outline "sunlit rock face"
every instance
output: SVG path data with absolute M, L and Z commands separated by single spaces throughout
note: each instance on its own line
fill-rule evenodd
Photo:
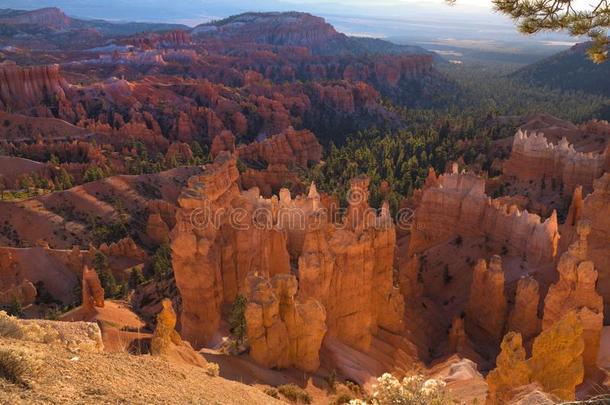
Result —
M 171 244 L 176 282 L 183 298 L 182 325 L 183 337 L 199 348 L 211 340 L 219 325 L 221 312 L 220 308 L 223 302 L 232 303 L 238 294 L 243 294 L 245 277 L 250 273 L 269 275 L 288 273 L 290 269 L 285 233 L 277 227 L 252 227 L 252 216 L 257 208 L 268 208 L 271 213 L 271 200 L 261 200 L 256 190 L 241 195 L 237 184 L 238 174 L 235 158 L 225 152 L 200 176 L 192 177 L 179 199 L 179 207 L 175 226 L 171 233 Z
M 248 300 L 245 316 L 246 321 L 248 341 L 250 345 L 250 355 L 260 364 L 267 367 L 285 368 L 291 366 L 309 372 L 314 372 L 318 369 L 320 364 L 319 353 L 322 341 L 326 333 L 326 312 L 324 308 L 318 301 L 311 298 L 301 302 L 295 298 L 298 288 L 297 280 L 294 275 L 281 274 L 269 279 L 253 275 L 249 276 L 247 282 L 248 286 L 246 295 Z
M 503 246 L 512 254 L 525 256 L 530 263 L 545 263 L 553 260 L 557 253 L 559 237 L 557 217 L 555 213 L 543 222 L 538 215 L 519 210 L 516 206 L 506 206 L 498 200 L 493 200 L 485 194 L 485 180 L 473 174 L 467 173 L 459 173 L 455 164 L 452 172 L 438 177 L 432 172 L 420 193 L 421 201 L 415 213 L 409 250 L 409 254 L 420 253 L 437 243 L 448 240 L 456 235 L 467 236 L 486 236 L 489 242 Z
M 543 391 L 564 400 L 574 400 L 576 387 L 583 382 L 585 369 L 583 363 L 583 353 L 585 346 L 583 338 L 583 327 L 578 315 L 574 311 L 570 311 L 560 320 L 544 331 L 534 340 L 531 357 L 526 360 L 526 354 L 520 334 L 513 332 L 506 334 L 501 345 L 501 352 L 496 361 L 496 369 L 490 372 L 487 379 L 489 389 L 487 403 L 492 404 L 512 403 L 513 399 L 520 394 L 519 390 L 530 384 L 535 384 Z
M 324 199 L 312 184 L 307 194 L 292 199 L 288 190 L 282 189 L 279 197 L 263 198 L 257 188 L 240 192 L 235 157 L 223 151 L 202 175 L 190 179 L 179 200 L 176 225 L 171 233 L 174 271 L 177 285 L 182 297 L 182 336 L 199 348 L 213 340 L 221 319 L 221 305 L 232 303 L 239 294 L 253 299 L 249 317 L 249 330 L 256 347 L 253 352 L 260 363 L 282 367 L 289 365 L 309 370 L 317 367 L 316 352 L 325 333 L 352 347 L 367 351 L 379 327 L 398 334 L 404 329 L 404 298 L 395 284 L 393 264 L 396 241 L 395 231 L 387 204 L 378 212 L 368 206 L 368 177 L 358 177 L 352 181 L 350 206 L 345 217 L 338 222 L 332 221 Z M 257 316 L 266 306 L 262 294 L 272 301 L 294 305 L 294 310 L 267 317 Z M 265 347 L 275 346 L 261 327 L 269 329 L 275 322 L 274 332 L 287 327 L 287 332 L 275 333 L 281 343 L 275 354 L 267 356 Z M 294 332 L 308 323 L 312 323 L 312 332 Z M 290 282 L 293 271 L 298 275 L 298 284 Z M 274 303 L 269 311 L 275 314 Z M 254 285 L 247 280 L 258 280 Z
M 504 165 L 503 170 L 505 175 L 512 176 L 523 182 L 544 178 L 548 180 L 554 179 L 562 184 L 565 192 L 570 193 L 578 186 L 582 186 L 587 193 L 592 190 L 593 181 L 603 174 L 606 161 L 605 153 L 578 153 L 565 137 L 556 145 L 548 142 L 543 133 L 530 133 L 519 130 L 514 138 L 511 155 Z
M 584 330 L 583 334 L 585 346 L 583 357 L 585 366 L 590 370 L 595 367 L 600 344 L 601 332 L 603 325 L 603 314 L 604 306 L 602 297 L 597 293 L 596 286 L 598 275 L 593 263 L 588 258 L 588 236 L 592 230 L 589 221 L 581 221 L 578 225 L 577 231 L 580 238 L 560 257 L 557 269 L 559 276 L 559 281 L 550 287 L 545 299 L 544 314 L 542 325 L 544 330 L 548 329 L 567 313 L 573 310 L 577 315 Z
M 488 391 L 487 404 L 492 405 L 509 403 L 515 389 L 528 384 L 531 382 L 531 370 L 526 361 L 526 352 L 523 346 L 521 334 L 510 332 L 505 335 L 501 344 L 501 351 L 496 360 L 496 368 L 489 373 L 486 380 L 488 384 Z

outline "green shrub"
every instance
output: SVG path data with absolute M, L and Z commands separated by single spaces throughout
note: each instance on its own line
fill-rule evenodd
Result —
M 145 282 L 146 281 L 141 269 L 137 268 L 133 268 L 130 273 L 128 285 L 129 285 L 129 289 L 134 289 Z
M 280 397 L 279 393 L 277 389 L 272 387 L 268 387 L 263 390 L 263 392 L 267 395 L 277 399 L 280 399 Z
M 354 398 L 355 400 L 354 396 L 346 393 L 343 393 L 338 395 L 328 404 L 331 405 L 338 405 L 349 404 Z
M 293 402 L 298 403 L 310 404 L 312 401 L 310 394 L 306 392 L 306 391 L 295 384 L 286 384 L 278 387 L 277 389 L 279 393 L 289 400 Z
M 8 314 L 12 316 L 19 317 L 23 316 L 23 308 L 21 303 L 17 298 L 13 298 L 13 299 L 7 309 Z
M 206 365 L 206 374 L 210 376 L 215 377 L 219 376 L 220 372 L 220 368 L 218 364 L 216 363 L 211 362 Z
M 159 246 L 155 252 L 152 259 L 152 270 L 153 276 L 156 281 L 162 281 L 170 279 L 173 275 L 173 269 L 171 252 L 171 248 L 168 243 L 163 245 Z
M 93 267 L 97 273 L 100 280 L 101 285 L 104 290 L 105 294 L 105 298 L 117 298 L 122 296 L 122 289 L 120 285 L 118 285 L 114 276 L 109 268 L 107 257 L 102 253 L 102 252 L 98 251 L 94 254 L 93 263 Z
M 238 344 L 242 344 L 246 337 L 246 326 L 245 311 L 247 303 L 246 298 L 241 295 L 239 295 L 234 302 L 232 308 L 229 320 L 230 331 L 232 335 Z

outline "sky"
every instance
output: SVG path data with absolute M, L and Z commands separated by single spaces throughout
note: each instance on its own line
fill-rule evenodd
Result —
M 123 20 L 166 20 L 170 22 L 183 22 L 198 23 L 212 17 L 223 17 L 227 15 L 247 11 L 294 10 L 325 14 L 341 13 L 355 15 L 381 17 L 397 17 L 401 18 L 427 16 L 445 16 L 457 18 L 458 15 L 477 15 L 486 14 L 491 17 L 491 0 L 459 0 L 456 6 L 450 7 L 442 0 L 256 0 L 133 0 L 129 1 L 117 0 L 0 0 L 0 7 L 29 9 L 50 6 L 58 6 L 73 16 L 107 18 Z
M 324 17 L 339 31 L 351 35 L 398 39 L 402 42 L 434 47 L 436 43 L 451 43 L 467 46 L 482 46 L 492 49 L 502 42 L 505 48 L 518 44 L 555 47 L 558 43 L 568 47 L 573 40 L 566 35 L 550 34 L 528 37 L 519 34 L 513 22 L 508 18 L 493 11 L 491 0 L 457 0 L 456 6 L 450 6 L 443 0 L 225 0 L 0 0 L 0 8 L 31 9 L 52 6 L 59 7 L 70 16 L 84 18 L 97 18 L 121 21 L 173 22 L 194 26 L 201 23 L 249 11 L 303 11 Z

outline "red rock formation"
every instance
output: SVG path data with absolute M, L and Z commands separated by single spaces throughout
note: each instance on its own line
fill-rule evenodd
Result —
M 321 159 L 322 149 L 314 134 L 308 130 L 296 131 L 290 128 L 280 134 L 276 135 L 261 142 L 240 147 L 237 151 L 241 160 L 253 162 L 263 162 L 269 164 L 273 164 L 296 165 L 302 167 L 307 167 L 310 162 L 317 162 Z
M 580 320 L 584 329 L 583 335 L 585 346 L 583 357 L 585 366 L 590 372 L 594 367 L 597 360 L 603 323 L 603 300 L 596 290 L 598 274 L 594 267 L 594 263 L 588 260 L 588 244 L 587 239 L 591 229 L 590 223 L 582 220 L 578 226 L 579 240 L 571 245 L 568 251 L 561 256 L 557 268 L 559 275 L 559 281 L 550 287 L 545 299 L 544 314 L 542 325 L 543 329 L 548 329 L 562 318 L 567 312 L 574 311 Z
M 165 298 L 162 302 L 162 310 L 157 316 L 157 323 L 151 341 L 151 346 L 150 351 L 153 356 L 161 356 L 171 361 L 181 362 L 200 367 L 205 367 L 206 363 L 203 357 L 196 352 L 188 343 L 183 341 L 178 333 L 175 329 L 177 321 L 177 317 L 172 305 L 171 300 Z
M 355 348 L 367 350 L 379 327 L 395 332 L 400 332 L 403 328 L 404 299 L 393 283 L 393 252 L 396 244 L 395 229 L 386 207 L 379 217 L 368 206 L 368 178 L 360 177 L 352 181 L 350 207 L 344 223 L 338 226 L 329 224 L 323 219 L 308 228 L 299 262 L 300 296 L 316 298 L 326 307 L 329 335 L 334 337 Z
M 0 108 L 5 109 L 11 108 L 14 111 L 38 105 L 46 99 L 51 100 L 64 100 L 69 86 L 61 76 L 59 70 L 59 65 L 41 66 L 19 66 L 10 62 L 5 62 L 0 65 Z
M 259 170 L 249 169 L 242 173 L 240 177 L 242 188 L 247 189 L 257 187 L 263 196 L 268 197 L 279 192 L 282 187 L 287 187 L 296 192 L 305 191 L 304 186 L 295 172 L 280 164 L 276 165 L 269 165 L 265 170 Z
M 288 17 L 282 13 L 269 13 L 263 14 L 249 13 L 234 17 L 234 23 L 219 25 L 204 25 L 196 27 L 193 31 L 193 35 L 198 35 L 202 36 L 209 35 L 219 36 L 248 42 L 267 43 L 281 45 L 302 46 L 322 51 L 332 45 L 334 41 L 342 41 L 346 39 L 345 35 L 339 33 L 323 19 L 309 14 L 299 13 Z
M 224 130 L 219 135 L 213 138 L 210 152 L 212 157 L 216 158 L 220 152 L 225 151 L 232 153 L 235 151 L 235 137 L 230 131 Z
M 544 135 L 535 133 L 531 134 L 519 130 L 515 136 L 511 156 L 505 163 L 503 169 L 505 175 L 511 176 L 523 182 L 534 180 L 545 179 L 549 180 L 554 179 L 564 184 L 564 191 L 571 194 L 577 186 L 581 185 L 588 194 L 592 189 L 593 181 L 603 174 L 606 158 L 604 154 L 578 153 L 565 137 L 556 145 L 549 143 Z
M 399 266 L 399 279 L 400 291 L 405 299 L 409 299 L 419 297 L 423 294 L 423 284 L 419 282 L 418 277 L 421 265 L 420 256 L 416 254 Z
M 308 195 L 292 199 L 288 190 L 281 190 L 280 198 L 262 199 L 256 189 L 240 193 L 236 183 L 237 178 L 236 159 L 223 151 L 203 175 L 191 178 L 179 201 L 178 222 L 171 234 L 174 271 L 183 302 L 182 321 L 182 335 L 196 346 L 204 345 L 211 340 L 219 325 L 222 302 L 231 303 L 239 293 L 244 293 L 246 275 L 252 273 L 271 278 L 276 274 L 290 274 L 289 254 L 299 262 L 299 301 L 304 302 L 311 298 L 321 303 L 326 311 L 326 323 L 330 335 L 351 346 L 365 350 L 369 348 L 373 336 L 381 328 L 397 333 L 403 330 L 404 300 L 393 280 L 393 260 L 395 245 L 395 230 L 386 204 L 379 217 L 367 206 L 368 178 L 357 178 L 352 184 L 352 195 L 359 194 L 363 199 L 353 199 L 346 222 L 342 224 L 330 223 L 313 184 Z M 200 305 L 202 298 L 208 305 Z
M 271 212 L 271 202 L 260 199 L 256 190 L 241 195 L 237 185 L 238 174 L 235 157 L 223 152 L 217 158 L 214 164 L 209 166 L 201 176 L 192 177 L 179 199 L 177 223 L 171 233 L 174 275 L 183 300 L 182 321 L 182 335 L 196 347 L 200 347 L 210 341 L 218 328 L 221 314 L 220 307 L 223 302 L 231 303 L 245 287 L 245 278 L 250 272 L 271 276 L 275 274 L 289 273 L 290 269 L 285 234 L 275 226 L 267 227 L 267 217 L 252 218 L 256 212 Z M 255 220 L 261 222 L 253 226 Z M 203 299 L 205 306 L 200 305 Z
M 194 155 L 189 145 L 185 143 L 181 142 L 175 142 L 170 145 L 167 151 L 165 156 L 165 160 L 167 163 L 171 163 L 186 164 L 192 161 Z
M 23 280 L 18 284 L 0 286 L 0 306 L 7 306 L 11 305 L 15 302 L 17 302 L 24 307 L 32 304 L 36 301 L 37 291 L 35 287 L 29 280 Z
M 82 270 L 84 256 L 80 251 L 56 250 L 38 246 L 31 248 L 20 248 L 0 247 L 0 295 L 4 295 L 4 299 L 9 299 L 6 303 L 10 304 L 15 293 L 25 300 L 21 304 L 33 302 L 37 293 L 36 288 L 32 289 L 31 283 L 35 286 L 41 283 L 46 291 L 55 299 L 67 305 L 75 300 L 74 291 L 80 282 L 79 277 Z
M 569 209 L 568 214 L 566 218 L 565 224 L 571 227 L 575 227 L 577 224 L 579 219 L 582 218 L 582 213 L 584 206 L 582 186 L 577 186 L 574 190 L 571 203 Z
M 141 249 L 131 238 L 125 238 L 109 245 L 105 243 L 100 246 L 99 249 L 103 254 L 109 257 L 113 256 L 118 257 L 130 258 L 136 261 L 143 262 L 146 260 L 147 256 L 146 252 Z
M 147 236 L 151 238 L 152 241 L 158 245 L 164 244 L 169 242 L 169 236 L 170 230 L 167 224 L 162 220 L 161 214 L 157 213 L 151 213 L 148 219 L 146 228 L 146 232 Z
M 465 329 L 464 323 L 464 319 L 460 317 L 455 317 L 452 322 L 452 324 L 449 333 L 449 340 L 451 352 L 457 353 L 461 352 L 464 348 L 466 344 L 468 338 Z
M 467 236 L 486 236 L 491 243 L 505 247 L 511 253 L 525 256 L 530 263 L 551 262 L 556 255 L 559 238 L 557 218 L 555 212 L 543 223 L 539 216 L 525 211 L 521 212 L 514 206 L 509 207 L 502 205 L 499 201 L 490 199 L 485 193 L 485 180 L 469 173 L 458 173 L 455 165 L 452 172 L 427 181 L 421 192 L 421 201 L 415 212 L 411 240 L 409 246 L 409 254 L 422 252 L 437 243 L 447 240 L 456 235 Z
M 527 342 L 534 338 L 540 332 L 541 322 L 537 315 L 539 302 L 540 298 L 538 282 L 530 277 L 523 277 L 518 281 L 514 306 L 510 313 L 508 320 L 508 331 L 513 331 L 519 333 L 523 339 Z
M 248 302 L 245 314 L 247 329 L 248 341 L 251 347 L 250 354 L 258 363 L 267 367 L 273 367 L 284 368 L 292 366 L 308 372 L 315 372 L 320 366 L 319 351 L 326 332 L 326 310 L 317 300 L 309 299 L 302 303 L 295 300 L 298 287 L 295 276 L 286 274 L 277 275 L 270 280 L 252 274 L 247 279 L 247 292 Z
M 177 48 L 186 46 L 192 43 L 192 39 L 190 35 L 187 31 L 179 30 L 172 31 L 168 31 L 160 33 L 150 33 L 125 40 L 126 43 L 129 43 L 143 49 L 164 48 Z
M 104 290 L 101 285 L 97 272 L 85 266 L 82 273 L 82 306 L 85 311 L 92 312 L 96 307 L 103 308 L 104 306 Z
M 149 202 L 148 207 L 149 215 L 146 227 L 146 233 L 153 243 L 159 245 L 164 244 L 169 242 L 169 238 L 170 230 L 175 226 L 176 220 L 176 206 L 163 200 L 154 200 Z
M 180 112 L 178 116 L 175 121 L 174 126 L 172 131 L 175 138 L 181 142 L 189 142 L 193 140 L 197 130 L 195 127 L 195 125 L 189 116 L 184 112 Z
M 588 195 L 584 200 L 581 217 L 576 216 L 577 220 L 582 218 L 589 221 L 591 227 L 591 231 L 588 238 L 588 260 L 592 260 L 599 275 L 599 280 L 597 288 L 604 299 L 604 311 L 606 319 L 610 314 L 610 261 L 608 258 L 608 246 L 610 246 L 610 173 L 606 173 L 594 182 L 594 192 Z M 562 230 L 562 237 L 568 242 L 575 241 L 578 237 L 575 227 L 567 227 Z
M 507 302 L 504 291 L 504 273 L 500 256 L 492 256 L 488 266 L 486 261 L 482 259 L 475 265 L 466 313 L 465 324 L 468 335 L 478 344 L 499 342 L 502 336 L 507 316 Z
M 576 387 L 583 382 L 584 377 L 583 356 L 583 328 L 575 312 L 571 311 L 550 328 L 545 330 L 534 340 L 531 359 L 525 360 L 525 351 L 523 347 L 521 337 L 518 333 L 510 332 L 504 337 L 501 347 L 501 352 L 497 359 L 497 368 L 490 372 L 487 378 L 489 392 L 487 403 L 492 405 L 497 404 L 513 403 L 513 399 L 521 394 L 521 389 L 532 383 L 539 385 L 544 392 L 565 401 L 574 400 Z

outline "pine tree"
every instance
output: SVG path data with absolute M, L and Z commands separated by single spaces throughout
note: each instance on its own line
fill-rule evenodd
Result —
M 533 34 L 545 31 L 567 31 L 571 36 L 578 37 L 586 34 L 591 38 L 592 44 L 588 51 L 590 59 L 596 63 L 601 63 L 607 60 L 610 41 L 607 30 L 610 26 L 610 6 L 607 0 L 597 0 L 592 3 L 581 4 L 576 0 L 492 0 L 495 9 L 513 19 L 522 33 L 527 34 Z M 461 0 L 445 0 L 451 5 Z
M 235 301 L 234 301 L 229 319 L 230 332 L 240 346 L 245 341 L 246 335 L 246 325 L 245 312 L 247 303 L 247 299 L 241 295 L 238 295 Z

